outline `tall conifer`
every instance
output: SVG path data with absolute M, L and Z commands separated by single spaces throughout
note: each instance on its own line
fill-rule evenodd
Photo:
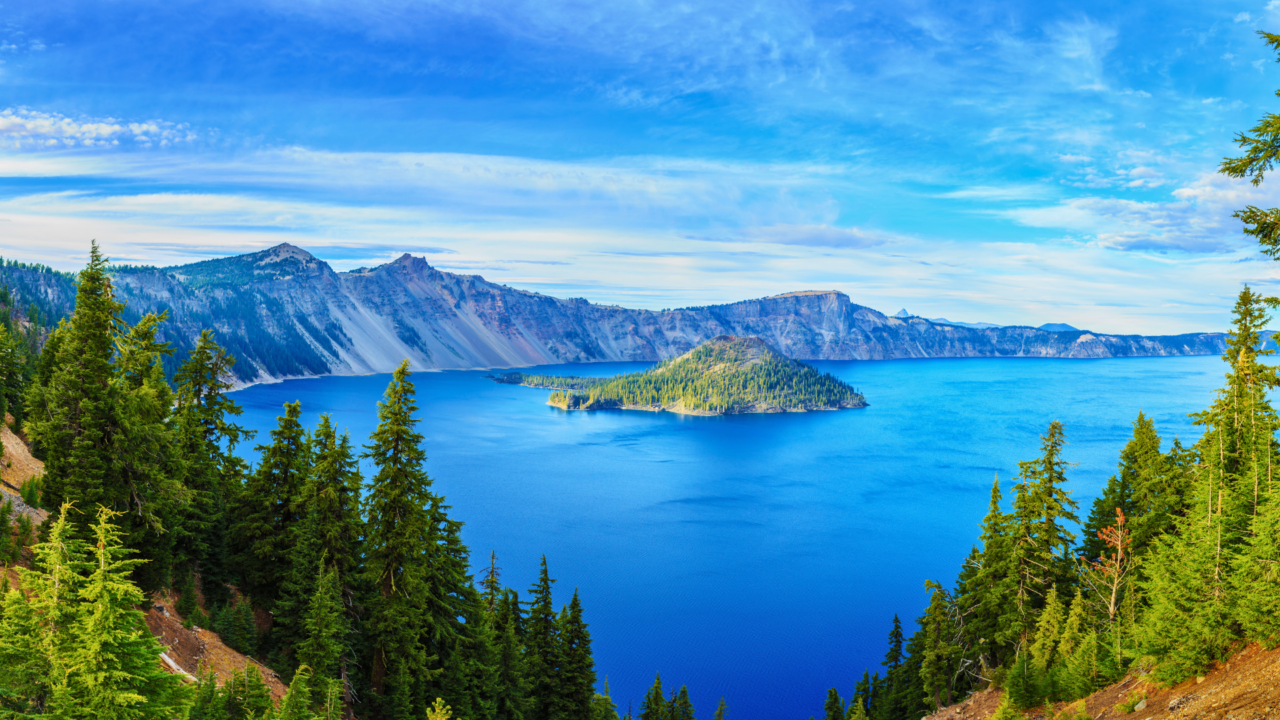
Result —
M 271 444 L 257 447 L 262 459 L 238 497 L 236 522 L 233 527 L 237 563 L 242 571 L 245 586 L 255 601 L 268 609 L 274 607 L 290 569 L 295 539 L 295 528 L 300 518 L 298 502 L 310 475 L 312 462 L 310 440 L 300 421 L 301 407 L 299 402 L 285 403 L 285 414 L 278 418 L 277 427 L 270 432 Z
M 422 436 L 417 430 L 415 392 L 406 360 L 398 367 L 379 406 L 379 423 L 365 454 L 376 470 L 364 502 L 367 520 L 365 578 L 370 591 L 365 603 L 364 633 L 369 650 L 370 682 L 377 717 L 389 720 L 407 720 L 426 713 L 425 682 L 438 673 L 438 659 L 427 654 L 427 622 L 424 598 L 427 590 L 434 543 L 428 540 L 432 531 L 430 479 L 422 466 L 425 459 Z

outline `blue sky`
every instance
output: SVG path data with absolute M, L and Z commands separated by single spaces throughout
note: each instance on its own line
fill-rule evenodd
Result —
M 119 262 L 168 265 L 292 242 L 344 269 L 384 262 L 404 252 L 425 255 L 433 265 L 545 293 L 650 308 L 722 302 L 802 289 L 838 289 L 877 309 L 1000 323 L 1066 322 L 1101 331 L 1157 334 L 1222 328 L 1241 281 L 1275 291 L 1280 273 L 1254 250 L 1229 214 L 1245 204 L 1280 205 L 1280 181 L 1257 188 L 1215 174 L 1235 134 L 1277 106 L 1280 66 L 1254 33 L 1280 27 L 1280 2 L 804 2 L 799 0 L 559 2 L 552 0 L 351 0 L 8 2 L 0 8 L 0 254 L 71 269 L 81 266 L 93 237 Z

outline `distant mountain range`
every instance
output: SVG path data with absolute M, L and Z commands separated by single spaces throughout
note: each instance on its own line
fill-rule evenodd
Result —
M 163 337 L 175 344 L 177 363 L 204 327 L 215 328 L 219 341 L 237 356 L 237 377 L 243 384 L 294 377 L 390 372 L 405 356 L 418 369 L 502 368 L 555 363 L 614 361 L 654 361 L 675 357 L 718 335 L 758 336 L 791 358 L 806 360 L 830 360 L 967 357 L 1048 357 L 1081 358 L 1215 354 L 1224 351 L 1223 333 L 1148 336 L 1095 334 L 1055 323 L 1041 328 L 987 326 L 913 317 L 891 317 L 853 302 L 840 291 L 805 291 L 727 304 L 662 311 L 638 310 L 547 296 L 485 281 L 482 277 L 443 272 L 408 254 L 382 266 L 339 273 L 301 248 L 283 244 L 261 252 L 167 268 L 119 266 L 112 269 L 119 297 L 128 304 L 127 320 L 149 311 L 170 313 Z M 74 280 L 69 274 L 12 262 L 0 266 L 0 279 L 24 302 L 37 302 L 46 318 L 67 314 L 74 301 Z

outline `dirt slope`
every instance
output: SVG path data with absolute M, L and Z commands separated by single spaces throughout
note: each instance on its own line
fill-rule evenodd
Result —
M 166 667 L 170 672 L 193 675 L 202 669 L 213 673 L 221 680 L 227 679 L 233 671 L 240 671 L 250 664 L 255 666 L 270 689 L 275 700 L 282 698 L 287 688 L 272 670 L 226 646 L 217 634 L 202 628 L 187 629 L 183 627 L 183 619 L 172 609 L 177 598 L 170 594 L 157 594 L 153 599 L 155 605 L 145 614 L 148 627 L 166 649 L 165 654 L 171 663 Z
M 45 511 L 29 507 L 22 501 L 19 493 L 23 485 L 32 478 L 43 474 L 44 467 L 41 461 L 33 457 L 26 443 L 10 429 L 9 425 L 14 421 L 11 415 L 6 415 L 0 426 L 0 444 L 3 448 L 3 454 L 0 458 L 0 504 L 7 500 L 11 503 L 16 511 L 30 516 L 35 524 L 43 522 L 47 515 Z
M 1189 679 L 1171 688 L 1160 688 L 1145 675 L 1132 675 L 1085 698 L 1086 711 L 1093 720 L 1142 720 L 1172 718 L 1183 720 L 1267 720 L 1280 718 L 1280 649 L 1265 650 L 1255 643 L 1200 677 Z M 1001 696 L 1000 691 L 984 691 L 930 716 L 925 720 L 984 720 L 994 713 Z M 1145 694 L 1145 706 L 1127 714 L 1116 708 L 1135 693 Z M 1030 718 L 1051 718 L 1042 711 L 1025 713 Z M 1059 705 L 1056 710 L 1061 713 L 1071 703 Z

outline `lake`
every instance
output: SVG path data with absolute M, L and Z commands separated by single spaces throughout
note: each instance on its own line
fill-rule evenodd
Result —
M 566 412 L 546 406 L 547 391 L 496 384 L 479 371 L 415 373 L 430 474 L 460 520 L 477 569 L 496 551 L 504 582 L 524 592 L 536 578 L 539 556 L 546 553 L 559 605 L 580 589 L 602 686 L 606 675 L 620 709 L 635 708 L 658 672 L 668 690 L 687 684 L 700 717 L 710 717 L 720 697 L 726 696 L 731 720 L 820 717 L 827 687 L 849 696 L 864 670 L 879 670 L 894 612 L 911 629 L 928 601 L 922 583 L 930 578 L 950 586 L 976 538 L 996 473 L 1006 491 L 1019 462 L 1038 456 L 1039 435 L 1054 418 L 1065 424 L 1071 485 L 1082 519 L 1114 468 L 1140 408 L 1153 418 L 1167 446 L 1175 434 L 1188 445 L 1199 435 L 1186 414 L 1207 407 L 1226 370 L 1218 357 L 1090 360 L 1022 359 L 959 359 L 813 363 L 861 389 L 871 407 L 836 412 L 704 417 L 630 411 Z M 264 443 L 284 402 L 301 400 L 308 427 L 326 411 L 361 444 L 376 424 L 376 409 L 389 375 L 298 380 L 247 388 L 232 395 L 245 409 L 244 422 Z M 643 369 L 642 363 L 542 366 L 534 370 L 554 374 L 609 375 Z

